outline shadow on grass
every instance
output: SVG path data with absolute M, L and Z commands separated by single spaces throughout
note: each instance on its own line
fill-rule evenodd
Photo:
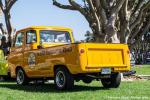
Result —
M 20 86 L 14 83 L 2 83 L 1 85 L 0 83 L 0 88 L 8 88 L 14 90 L 19 90 L 29 92 L 44 92 L 42 93 L 51 92 L 55 92 L 53 93 L 57 92 L 55 93 L 71 92 L 86 91 L 91 91 L 104 90 L 108 90 L 110 89 L 102 88 L 104 87 L 92 86 L 87 86 L 79 85 L 75 85 L 73 89 L 68 91 L 62 91 L 56 90 L 55 85 L 51 83 L 52 84 L 43 84 L 41 85 L 31 84 L 24 86 Z

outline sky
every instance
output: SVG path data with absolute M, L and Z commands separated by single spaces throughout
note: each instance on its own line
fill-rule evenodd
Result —
M 13 27 L 17 29 L 15 30 L 19 30 L 26 27 L 33 26 L 37 26 L 41 25 L 48 26 L 63 26 L 68 27 L 73 29 L 73 33 L 75 38 L 75 40 L 80 41 L 78 40 L 82 40 L 85 38 L 84 35 L 88 29 L 90 32 L 90 29 L 88 23 L 85 19 L 78 11 L 64 10 L 57 7 L 52 4 L 52 0 L 18 0 L 13 7 L 11 11 L 11 19 Z M 67 0 L 60 0 L 61 2 L 66 3 Z

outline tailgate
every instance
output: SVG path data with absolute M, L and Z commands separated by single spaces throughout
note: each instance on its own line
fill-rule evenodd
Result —
M 123 67 L 127 66 L 127 58 L 126 60 L 128 49 L 127 45 L 121 44 L 86 44 L 87 56 L 88 66 L 86 67 Z

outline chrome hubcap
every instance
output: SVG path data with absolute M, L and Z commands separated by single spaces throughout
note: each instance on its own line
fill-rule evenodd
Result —
M 61 71 L 59 71 L 56 75 L 56 82 L 57 86 L 62 88 L 65 84 L 65 76 L 63 72 Z
M 18 84 L 22 84 L 24 80 L 24 74 L 22 70 L 19 70 L 17 74 L 17 80 Z

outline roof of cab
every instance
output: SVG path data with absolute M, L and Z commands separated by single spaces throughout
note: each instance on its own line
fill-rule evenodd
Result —
M 72 29 L 70 28 L 59 26 L 32 26 L 25 28 L 18 31 L 22 31 L 30 29 L 44 29 L 57 30 L 65 30 L 72 31 Z

